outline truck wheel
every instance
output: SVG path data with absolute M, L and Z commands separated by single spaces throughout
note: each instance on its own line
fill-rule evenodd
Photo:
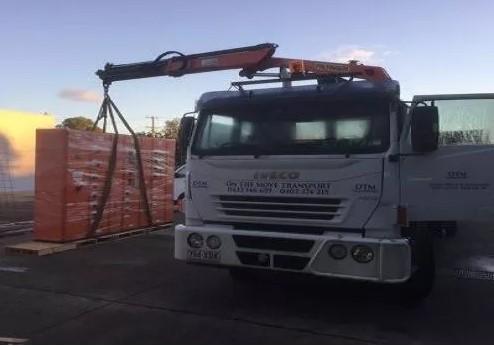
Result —
M 412 274 L 409 280 L 404 285 L 404 293 L 405 303 L 408 304 L 415 305 L 419 303 L 429 295 L 433 287 L 435 278 L 435 265 L 434 244 L 432 232 L 425 227 L 418 227 L 413 230 L 411 235 L 412 255 Z

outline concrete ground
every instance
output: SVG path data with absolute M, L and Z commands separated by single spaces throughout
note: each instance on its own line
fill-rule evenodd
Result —
M 250 285 L 233 282 L 225 269 L 187 265 L 173 259 L 173 240 L 170 230 L 41 257 L 0 255 L 0 342 L 6 338 L 26 339 L 28 343 L 80 344 L 141 343 L 411 343 L 494 343 L 491 315 L 494 310 L 494 234 L 480 228 L 475 228 L 439 243 L 439 273 L 434 291 L 420 306 L 413 308 L 401 305 L 398 291 L 388 287 L 305 278 L 263 277 Z M 13 242 L 12 238 L 0 239 L 0 243 Z

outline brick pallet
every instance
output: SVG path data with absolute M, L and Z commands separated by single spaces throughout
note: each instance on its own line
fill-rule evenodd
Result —
M 175 140 L 145 137 L 139 137 L 147 198 L 150 206 L 152 221 L 148 223 L 140 191 L 136 154 L 132 136 L 118 135 L 115 170 L 111 177 L 111 185 L 108 199 L 104 208 L 101 220 L 93 234 L 91 229 L 98 210 L 105 183 L 108 177 L 109 164 L 112 153 L 113 134 L 63 129 L 45 129 L 37 131 L 36 146 L 35 201 L 34 239 L 42 241 L 66 242 L 88 238 L 93 238 L 125 231 L 170 223 L 173 219 L 173 193 Z

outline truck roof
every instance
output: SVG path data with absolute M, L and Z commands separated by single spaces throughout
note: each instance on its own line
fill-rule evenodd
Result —
M 325 101 L 348 100 L 353 98 L 362 99 L 398 99 L 400 90 L 398 81 L 388 80 L 386 81 L 349 81 L 333 83 L 325 83 L 310 85 L 245 90 L 225 91 L 216 91 L 204 93 L 197 102 L 197 110 L 212 109 L 227 107 L 244 106 L 249 105 L 254 106 L 268 103 L 279 102 L 285 103 L 305 101 Z

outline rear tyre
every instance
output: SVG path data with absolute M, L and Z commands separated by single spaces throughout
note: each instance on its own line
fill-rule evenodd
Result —
M 412 274 L 409 280 L 404 284 L 403 293 L 404 303 L 414 306 L 421 302 L 429 295 L 433 288 L 435 279 L 435 266 L 434 243 L 434 237 L 428 228 L 424 227 L 417 227 L 411 231 L 412 259 Z

